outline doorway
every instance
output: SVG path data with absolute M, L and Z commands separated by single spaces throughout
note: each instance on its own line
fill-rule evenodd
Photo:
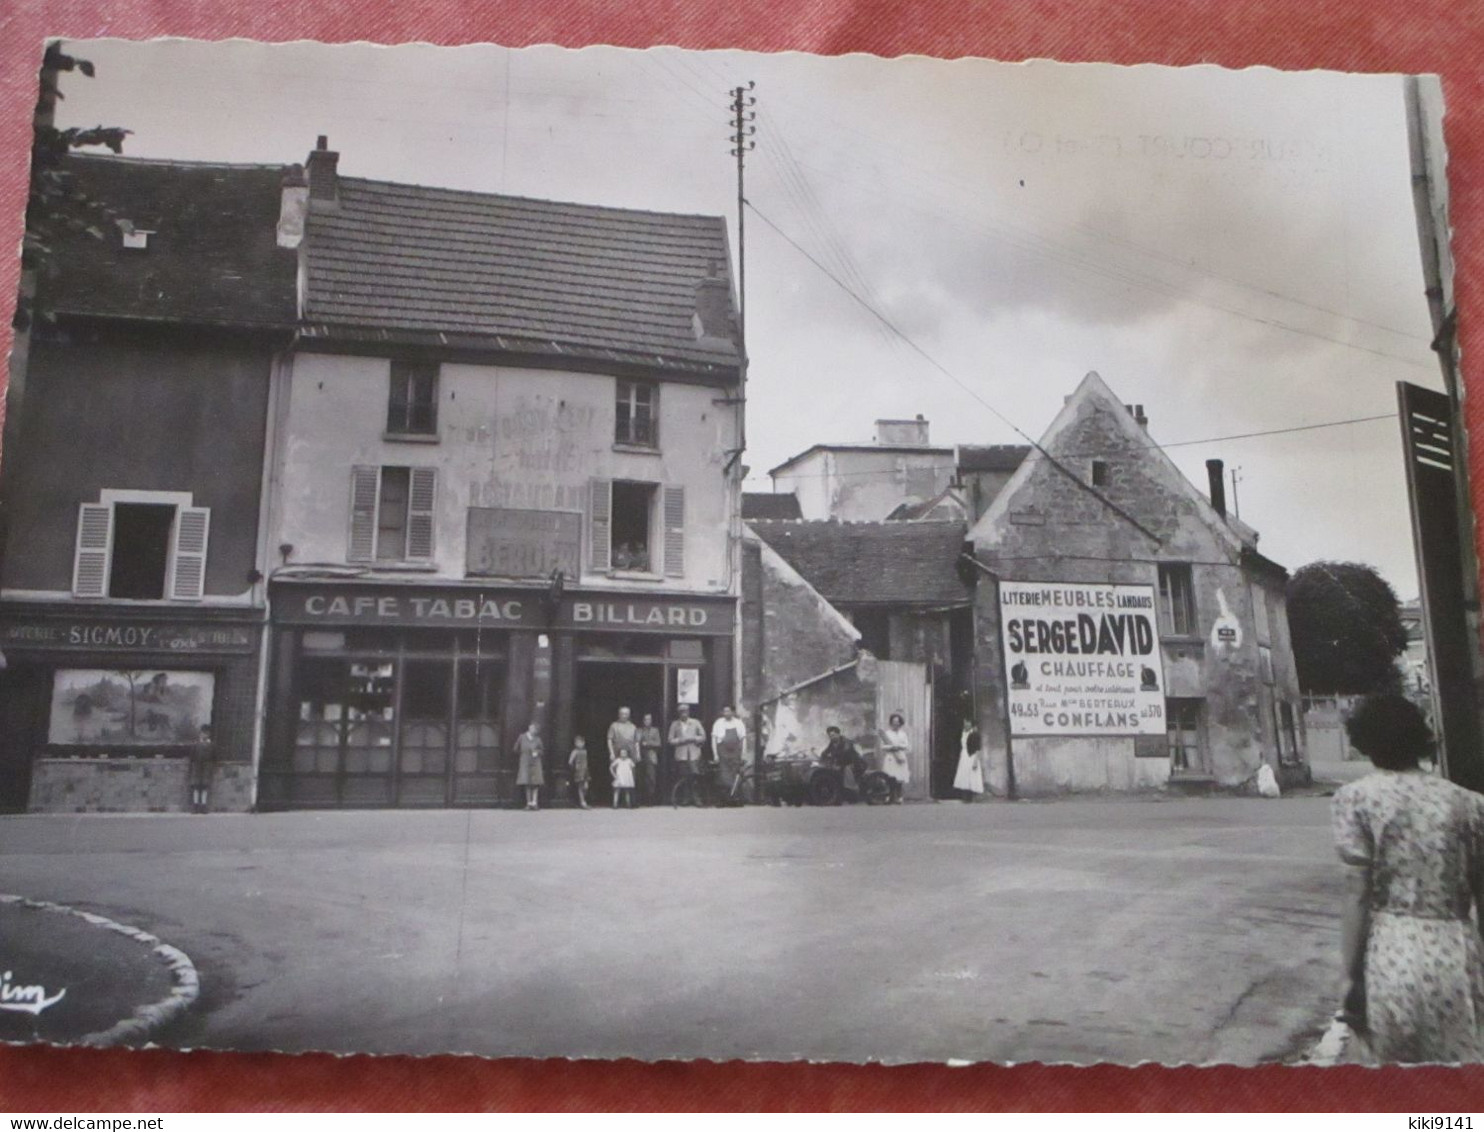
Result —
M 616 719 L 619 707 L 630 707 L 633 723 L 641 726 L 644 714 L 651 714 L 663 734 L 667 724 L 665 712 L 666 693 L 664 664 L 587 660 L 578 662 L 572 734 L 585 737 L 589 758 L 590 780 L 589 799 L 592 804 L 611 804 L 611 777 L 607 749 L 607 728 Z M 570 751 L 559 752 L 564 761 Z

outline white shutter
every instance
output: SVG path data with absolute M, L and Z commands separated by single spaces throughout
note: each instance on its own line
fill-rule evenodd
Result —
M 356 466 L 352 468 L 351 485 L 351 509 L 349 543 L 347 557 L 349 562 L 370 561 L 374 558 L 377 527 L 377 505 L 379 493 L 380 468 L 373 466 Z
M 664 574 L 669 577 L 683 577 L 685 573 L 685 506 L 683 486 L 667 486 L 663 489 L 664 555 Z
M 434 550 L 434 517 L 436 478 L 436 469 L 427 467 L 409 468 L 409 493 L 407 539 L 407 556 L 409 560 L 431 560 Z
M 204 596 L 204 578 L 209 532 L 210 508 L 179 506 L 177 510 L 172 539 L 168 597 L 173 600 L 198 601 Z
M 593 572 L 608 572 L 611 568 L 611 529 L 612 485 L 610 480 L 594 478 L 590 482 L 589 532 L 590 542 L 590 565 Z
M 84 503 L 80 505 L 75 549 L 73 591 L 79 597 L 107 597 L 110 570 L 113 535 L 113 509 L 111 504 Z

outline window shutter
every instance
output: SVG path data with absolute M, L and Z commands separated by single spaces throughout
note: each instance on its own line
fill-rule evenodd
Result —
M 611 529 L 612 485 L 610 480 L 594 478 L 590 482 L 589 530 L 590 542 L 590 567 L 595 572 L 608 572 L 611 568 Z
M 80 507 L 75 551 L 73 593 L 80 597 L 106 597 L 110 572 L 113 529 L 113 509 L 111 504 L 82 503 Z
M 434 555 L 434 513 L 436 489 L 436 469 L 427 467 L 414 467 L 409 470 L 409 495 L 407 539 L 407 556 L 409 560 L 430 560 Z
M 172 539 L 168 595 L 172 600 L 199 601 L 204 595 L 204 577 L 209 531 L 210 508 L 182 506 L 178 507 Z
M 669 577 L 683 577 L 685 572 L 684 486 L 666 486 L 663 491 L 664 551 L 664 574 Z
M 375 552 L 376 512 L 378 499 L 380 471 L 377 466 L 356 466 L 352 469 L 351 486 L 351 517 L 349 543 L 347 558 L 351 562 L 372 561 Z

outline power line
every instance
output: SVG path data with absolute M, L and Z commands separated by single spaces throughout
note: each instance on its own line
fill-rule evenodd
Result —
M 929 354 L 868 301 L 864 299 L 751 203 L 744 200 L 745 207 L 750 209 L 771 229 L 827 276 L 870 314 L 884 325 L 909 348 L 991 412 L 994 416 L 1022 438 L 1079 489 L 1088 494 L 1157 544 L 1163 540 L 1125 509 L 1114 503 L 1069 469 L 1008 417 Z

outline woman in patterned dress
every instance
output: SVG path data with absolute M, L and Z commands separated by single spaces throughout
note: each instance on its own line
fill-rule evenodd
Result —
M 1484 951 L 1471 913 L 1484 895 L 1484 798 L 1422 769 L 1419 764 L 1431 751 L 1432 737 L 1421 711 L 1403 696 L 1390 694 L 1367 697 L 1346 723 L 1352 745 L 1372 759 L 1377 771 L 1336 791 L 1332 809 L 1335 843 L 1347 870 L 1342 942 L 1347 979 L 1345 1014 L 1366 1037 L 1372 1054 L 1382 1062 L 1476 1062 L 1484 1059 Z

